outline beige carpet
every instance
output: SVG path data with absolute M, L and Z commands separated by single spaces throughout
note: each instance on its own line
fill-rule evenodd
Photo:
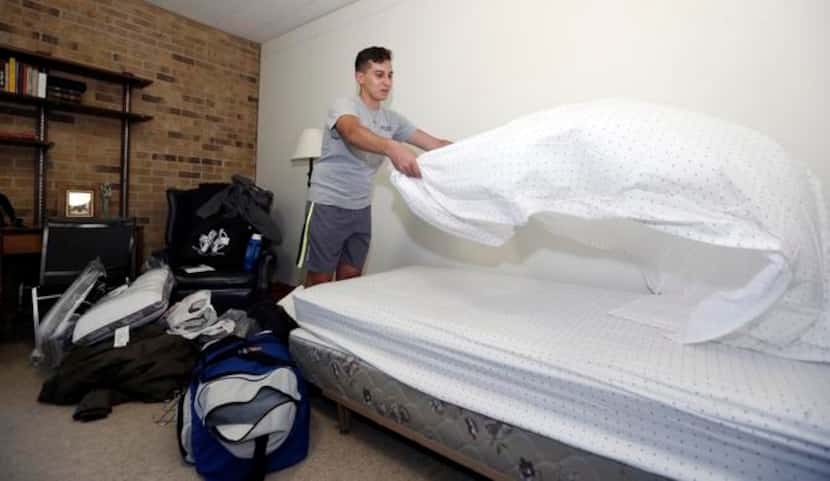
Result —
M 21 343 L 0 345 L 0 474 L 5 481 L 129 480 L 166 481 L 201 479 L 193 469 L 181 461 L 175 438 L 175 423 L 160 425 L 153 422 L 163 412 L 164 404 L 129 403 L 116 406 L 108 419 L 82 424 L 71 419 L 74 408 L 40 404 L 36 400 L 43 377 L 26 362 L 30 346 Z M 268 475 L 267 480 L 319 481 L 328 480 L 472 480 L 478 477 L 361 418 L 353 416 L 351 433 L 343 436 L 337 431 L 335 405 L 324 399 L 314 398 L 312 403 L 310 456 L 298 466 Z

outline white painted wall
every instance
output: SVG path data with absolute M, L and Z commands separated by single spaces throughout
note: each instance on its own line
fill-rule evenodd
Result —
M 301 129 L 322 124 L 327 108 L 336 97 L 354 93 L 353 62 L 356 52 L 368 45 L 383 45 L 393 50 L 397 85 L 387 106 L 399 111 L 427 132 L 457 140 L 500 125 L 520 115 L 566 103 L 610 96 L 626 96 L 700 111 L 757 129 L 780 142 L 795 156 L 807 162 L 830 191 L 830 2 L 821 0 L 363 0 L 262 45 L 257 181 L 276 193 L 274 215 L 286 233 L 280 254 L 279 281 L 296 283 L 300 276 L 293 267 L 304 212 L 306 164 L 289 161 Z M 387 170 L 377 175 L 373 206 L 374 235 L 367 271 L 376 272 L 408 264 L 464 264 L 502 269 L 534 276 L 639 288 L 639 274 L 621 261 L 558 238 L 532 223 L 502 248 L 486 248 L 445 235 L 412 216 L 389 183 Z

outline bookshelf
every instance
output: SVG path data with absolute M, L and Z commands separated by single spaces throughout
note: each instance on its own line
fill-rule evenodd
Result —
M 35 148 L 36 154 L 35 181 L 34 192 L 34 224 L 39 225 L 45 220 L 47 161 L 48 150 L 54 145 L 48 139 L 48 113 L 55 112 L 86 115 L 121 120 L 120 173 L 120 193 L 119 216 L 124 217 L 128 215 L 130 157 L 130 126 L 134 123 L 152 120 L 152 116 L 131 112 L 132 89 L 143 88 L 152 84 L 152 80 L 142 78 L 128 72 L 112 71 L 6 45 L 0 44 L 0 60 L 8 61 L 12 56 L 18 62 L 37 68 L 46 73 L 47 77 L 53 72 L 67 73 L 87 78 L 120 84 L 122 88 L 122 100 L 120 109 L 113 109 L 5 91 L 0 91 L 0 103 L 8 103 L 35 107 L 37 121 L 33 138 L 0 134 L 0 145 L 11 145 Z
M 8 136 L 0 135 L 0 144 L 5 145 L 9 145 L 40 148 L 48 149 L 52 147 L 55 143 L 41 141 L 36 139 L 31 139 L 19 137 L 12 136 Z
M 121 119 L 126 119 L 135 122 L 141 122 L 151 120 L 152 116 L 93 106 L 60 101 L 27 95 L 5 92 L 0 90 L 0 102 L 5 102 L 26 105 L 45 106 L 48 111 L 56 112 L 85 114 L 94 116 Z

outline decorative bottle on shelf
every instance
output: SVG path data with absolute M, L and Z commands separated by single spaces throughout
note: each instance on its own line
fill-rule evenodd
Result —
M 102 183 L 100 187 L 101 199 L 101 212 L 100 216 L 103 218 L 109 218 L 110 214 L 110 200 L 112 196 L 112 184 L 108 183 Z
M 252 270 L 255 263 L 259 255 L 261 247 L 261 241 L 262 237 L 261 234 L 256 233 L 251 236 L 248 244 L 245 255 L 244 262 L 244 270 L 248 272 Z

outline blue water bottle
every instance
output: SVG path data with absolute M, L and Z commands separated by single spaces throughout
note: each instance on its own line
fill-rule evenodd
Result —
M 248 272 L 252 270 L 255 263 L 259 255 L 261 247 L 261 241 L 262 237 L 261 234 L 255 233 L 251 237 L 247 246 L 244 261 L 244 270 Z

